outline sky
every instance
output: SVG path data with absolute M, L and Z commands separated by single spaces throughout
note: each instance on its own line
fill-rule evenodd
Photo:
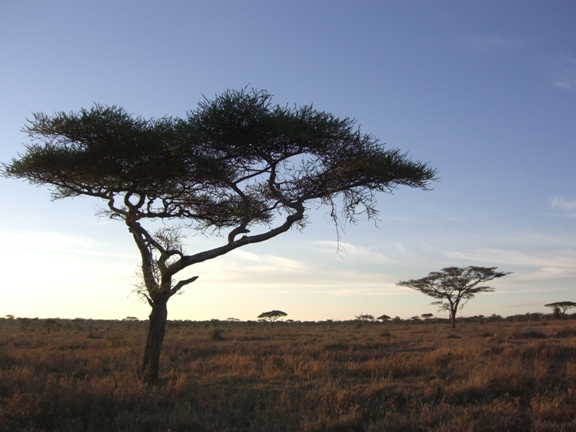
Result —
M 431 191 L 403 188 L 378 196 L 379 221 L 362 220 L 341 232 L 340 245 L 326 208 L 310 207 L 309 226 L 187 269 L 181 278 L 199 275 L 199 279 L 169 301 L 169 319 L 190 320 L 228 319 L 254 320 L 262 312 L 279 309 L 295 320 L 348 320 L 362 314 L 410 317 L 427 313 L 446 318 L 425 294 L 396 285 L 398 281 L 419 278 L 448 266 L 494 266 L 513 274 L 489 283 L 496 292 L 479 294 L 460 312 L 462 316 L 551 312 L 544 304 L 576 299 L 576 5 L 572 0 L 511 1 L 307 0 L 121 1 L 3 0 L 0 4 L 0 162 L 7 163 L 23 152 L 28 137 L 21 130 L 33 113 L 72 112 L 98 104 L 121 106 L 138 117 L 184 117 L 204 96 L 211 98 L 227 89 L 253 88 L 267 90 L 278 105 L 308 105 L 341 117 L 355 118 L 362 131 L 374 135 L 388 148 L 397 148 L 437 169 L 440 178 Z M 0 316 L 120 319 L 130 316 L 146 319 L 150 308 L 134 292 L 139 255 L 125 225 L 96 215 L 103 203 L 87 198 L 51 201 L 48 188 L 0 177 L 0 264 L 2 271 Z M 184 250 L 193 253 L 224 243 L 224 238 L 189 233 Z

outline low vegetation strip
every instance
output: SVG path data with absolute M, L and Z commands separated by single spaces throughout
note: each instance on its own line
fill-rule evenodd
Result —
M 160 381 L 152 386 L 137 380 L 145 323 L 136 321 L 48 320 L 34 320 L 0 319 L 0 431 L 344 431 L 576 431 L 576 320 L 521 322 L 464 322 L 456 329 L 434 321 L 396 324 L 372 322 L 267 323 L 249 322 L 169 322 Z

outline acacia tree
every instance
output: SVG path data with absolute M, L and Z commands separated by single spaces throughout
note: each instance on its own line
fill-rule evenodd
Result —
M 426 190 L 436 176 L 435 170 L 424 163 L 412 161 L 397 149 L 385 149 L 375 137 L 361 133 L 354 120 L 315 110 L 312 106 L 292 107 L 272 105 L 270 93 L 244 89 L 227 91 L 211 100 L 205 98 L 184 118 L 145 119 L 133 116 L 120 107 L 98 105 L 75 113 L 35 114 L 24 129 L 31 141 L 24 154 L 2 166 L 3 176 L 26 180 L 35 185 L 49 185 L 54 199 L 88 196 L 105 201 L 105 214 L 126 223 L 141 256 L 142 293 L 152 308 L 141 372 L 146 382 L 158 379 L 160 352 L 165 332 L 168 300 L 198 276 L 176 279 L 178 273 L 192 265 L 221 256 L 240 247 L 268 240 L 294 227 L 305 227 L 308 207 L 328 206 L 337 228 L 341 223 L 354 222 L 362 212 L 370 219 L 376 215 L 376 193 L 390 191 L 402 185 Z M 222 245 L 210 249 L 187 254 L 183 248 L 186 229 L 225 235 Z M 163 221 L 163 228 L 153 231 L 150 222 Z
M 508 275 L 511 272 L 497 272 L 495 267 L 490 268 L 470 266 L 461 268 L 457 267 L 448 267 L 436 272 L 432 272 L 424 278 L 399 282 L 397 285 L 412 288 L 436 299 L 432 304 L 439 305 L 441 310 L 445 310 L 449 312 L 450 322 L 451 327 L 455 329 L 458 308 L 462 309 L 466 302 L 474 297 L 475 294 L 483 292 L 492 292 L 495 290 L 488 286 L 479 286 L 479 284 Z
M 365 322 L 370 322 L 375 321 L 374 315 L 366 314 L 361 313 L 360 315 L 354 317 L 357 319 L 357 320 Z
M 562 301 L 560 302 L 556 302 L 544 305 L 546 306 L 544 307 L 549 307 L 554 309 L 558 308 L 562 316 L 565 316 L 567 310 L 572 308 L 576 308 L 576 303 L 571 301 Z
M 287 313 L 277 310 L 271 310 L 273 311 L 265 312 L 261 313 L 257 318 L 271 322 L 274 322 L 287 316 Z

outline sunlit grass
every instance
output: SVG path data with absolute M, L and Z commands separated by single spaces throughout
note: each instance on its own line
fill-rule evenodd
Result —
M 35 320 L 27 321 L 2 319 L 0 323 L 0 427 L 1 431 L 308 431 L 486 431 L 493 430 L 576 431 L 576 321 L 462 323 L 455 331 L 441 323 L 396 324 L 343 322 L 277 324 L 230 322 L 170 322 L 162 356 L 161 382 L 149 387 L 137 380 L 137 368 L 145 339 L 146 322 Z

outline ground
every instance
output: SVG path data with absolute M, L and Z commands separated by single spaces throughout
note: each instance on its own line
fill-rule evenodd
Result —
M 463 320 L 454 331 L 444 322 L 427 321 L 386 323 L 354 322 L 286 323 L 169 321 L 161 364 L 161 381 L 149 387 L 138 380 L 137 373 L 146 333 L 146 322 L 130 321 L 46 320 L 0 319 L 0 431 L 428 431 L 576 431 L 576 319 L 554 320 L 549 316 L 533 316 L 528 320 L 477 319 Z

